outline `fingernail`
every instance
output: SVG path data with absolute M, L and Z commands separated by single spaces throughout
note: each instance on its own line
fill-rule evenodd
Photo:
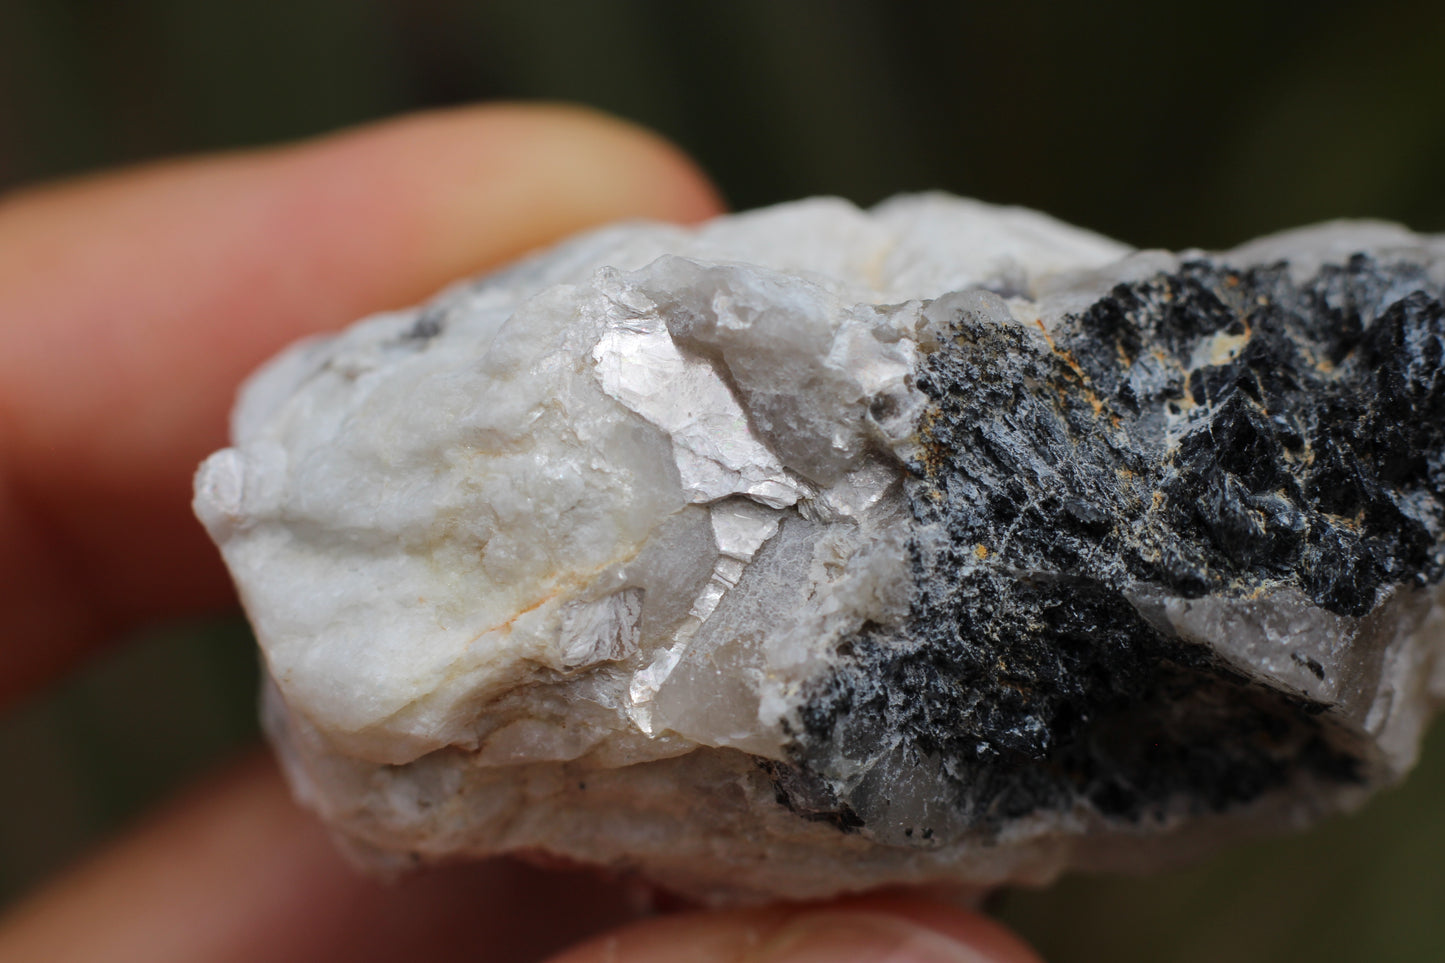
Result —
M 976 950 L 930 929 L 900 918 L 869 912 L 849 913 L 831 912 L 806 915 L 788 924 L 747 955 L 742 963 L 991 963 L 988 958 Z

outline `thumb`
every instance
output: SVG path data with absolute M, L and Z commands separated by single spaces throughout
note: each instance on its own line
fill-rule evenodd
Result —
M 1039 963 L 1037 956 L 1018 939 L 990 920 L 965 910 L 921 900 L 877 897 L 850 900 L 825 906 L 682 914 L 643 922 L 592 941 L 554 959 L 551 963 L 660 963 L 687 959 L 691 963 Z

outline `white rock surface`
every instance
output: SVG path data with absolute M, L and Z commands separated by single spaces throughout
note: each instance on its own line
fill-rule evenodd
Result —
M 1118 283 L 1187 271 L 1173 255 L 1144 254 L 1032 212 L 931 194 L 896 199 L 867 212 L 823 198 L 717 220 L 696 230 L 638 223 L 594 232 L 493 276 L 457 285 L 423 308 L 369 318 L 339 335 L 295 345 L 247 383 L 233 418 L 233 446 L 208 458 L 196 478 L 196 509 L 232 570 L 269 668 L 268 723 L 298 794 L 362 857 L 388 866 L 468 854 L 539 851 L 638 873 L 704 898 L 813 897 L 900 881 L 1045 879 L 1067 865 L 1143 864 L 1205 846 L 1238 828 L 1301 820 L 1348 805 L 1409 767 L 1440 673 L 1432 609 L 1440 542 L 1416 572 L 1397 565 L 1362 612 L 1327 611 L 1307 568 L 1249 562 L 1245 588 L 1222 535 L 1199 551 L 1207 586 L 1187 590 L 1151 574 L 1149 528 L 1116 513 L 1078 523 L 1125 562 L 1097 569 L 1009 541 L 1009 525 L 919 507 L 970 498 L 938 467 L 948 402 L 988 369 L 941 387 L 940 358 L 964 351 L 961 331 L 1013 331 L 1017 346 L 972 360 L 999 372 L 1031 352 L 1058 361 L 1082 314 Z M 1140 614 L 1124 633 L 1155 632 L 1164 649 L 1126 664 L 1151 686 L 1164 674 L 1203 705 L 1268 684 L 1289 706 L 1250 708 L 1241 726 L 1289 718 L 1268 762 L 1222 761 L 1219 780 L 1270 782 L 1202 806 L 1199 785 L 1166 785 L 1121 815 L 1093 775 L 1073 777 L 1068 800 L 1052 788 L 1013 813 L 994 788 L 985 814 L 978 787 L 1060 766 L 1056 746 L 1077 742 L 1073 700 L 1100 697 L 1100 715 L 1129 701 L 1116 692 L 1052 695 L 991 723 L 979 711 L 1019 682 L 968 675 L 896 687 L 928 659 L 921 587 L 963 584 L 988 565 L 988 579 L 1086 578 Z M 1353 252 L 1361 229 L 1373 257 L 1418 265 L 1438 300 L 1442 244 L 1374 224 L 1274 239 L 1218 260 L 1218 271 L 1284 258 L 1313 274 Z M 1254 337 L 1221 332 L 1192 345 L 1179 370 L 1203 372 Z M 1073 491 L 1043 449 L 1014 467 L 1043 493 Z M 908 700 L 932 700 L 939 684 L 973 712 L 921 722 Z M 1434 536 L 1439 512 L 1427 495 L 1397 499 Z M 1038 661 L 1036 642 L 1012 637 L 990 662 Z M 1214 400 L 1171 420 L 1163 459 Z M 872 665 L 887 712 L 866 709 L 859 677 Z M 1058 674 L 1031 667 L 1024 688 L 1044 692 Z M 1119 755 L 1071 748 L 1068 765 Z M 1327 746 L 1332 764 L 1288 764 Z M 1202 723 L 1168 724 L 1187 743 Z M 893 734 L 856 736 L 860 721 Z

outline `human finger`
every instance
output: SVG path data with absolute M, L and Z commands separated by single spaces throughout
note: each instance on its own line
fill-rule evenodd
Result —
M 506 105 L 416 115 L 290 147 L 168 163 L 20 193 L 0 202 L 0 522 L 0 613 L 9 643 L 0 649 L 0 702 L 54 674 L 96 641 L 144 618 L 212 609 L 230 598 L 225 572 L 189 511 L 191 475 L 200 459 L 225 442 L 225 418 L 238 382 L 257 364 L 297 336 L 335 328 L 370 312 L 410 304 L 446 283 L 591 225 L 634 216 L 690 222 L 718 211 L 716 195 L 694 166 L 663 140 L 622 122 L 571 107 Z
M 162 812 L 110 848 L 0 919 L 0 959 L 17 963 L 69 960 L 91 963 L 251 963 L 376 963 L 474 961 L 529 962 L 635 915 L 635 902 L 622 887 L 587 875 L 549 872 L 503 860 L 425 871 L 392 885 L 360 876 L 340 858 L 318 822 L 293 804 L 272 763 L 259 757 L 248 760 Z
M 554 959 L 551 963 L 667 963 L 684 959 L 692 963 L 1038 963 L 1038 957 L 1017 938 L 998 925 L 971 911 L 919 899 L 895 897 L 854 899 L 823 906 L 770 908 L 717 913 L 690 913 L 644 921 L 597 938 Z

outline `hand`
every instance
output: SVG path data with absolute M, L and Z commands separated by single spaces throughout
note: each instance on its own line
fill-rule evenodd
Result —
M 260 362 L 300 335 L 335 328 L 370 312 L 412 304 L 445 284 L 594 224 L 630 216 L 695 221 L 718 212 L 717 196 L 687 160 L 651 135 L 608 119 L 568 108 L 499 106 L 415 116 L 293 147 L 164 164 L 23 192 L 0 202 L 0 620 L 0 704 L 53 678 L 126 627 L 151 618 L 215 609 L 232 600 L 226 573 L 189 510 L 191 474 L 203 456 L 224 444 L 226 415 L 239 381 Z M 534 960 L 637 915 L 622 887 L 587 875 L 546 872 L 506 861 L 428 871 L 392 887 L 359 877 L 339 860 L 316 821 L 293 806 L 273 766 L 258 755 L 194 792 L 0 920 L 0 959 L 18 961 L 348 961 Z M 671 915 L 636 923 L 564 953 L 566 963 L 667 961 L 958 960 L 1027 963 L 1034 955 L 991 923 L 959 910 L 899 896 L 819 906 Z

